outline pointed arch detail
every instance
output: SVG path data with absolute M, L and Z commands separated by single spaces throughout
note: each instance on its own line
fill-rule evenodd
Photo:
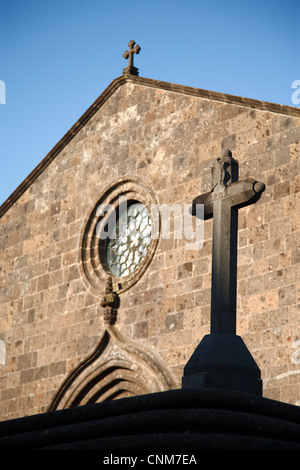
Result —
M 49 411 L 102 402 L 122 398 L 158 392 L 177 388 L 175 378 L 171 372 L 154 352 L 137 343 L 130 341 L 114 325 L 107 327 L 96 349 L 85 359 L 80 363 L 66 379 L 56 394 L 50 406 Z

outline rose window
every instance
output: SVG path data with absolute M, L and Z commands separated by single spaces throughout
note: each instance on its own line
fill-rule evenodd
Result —
M 132 273 L 142 261 L 146 254 L 151 241 L 151 220 L 146 207 L 142 204 L 138 202 L 134 202 L 125 210 L 119 213 L 118 218 L 106 246 L 106 251 L 107 265 L 114 276 L 119 277 L 125 277 Z

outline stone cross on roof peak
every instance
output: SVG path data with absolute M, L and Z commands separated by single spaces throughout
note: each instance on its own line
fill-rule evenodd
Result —
M 133 54 L 139 54 L 141 48 L 140 46 L 136 44 L 134 40 L 131 40 L 128 45 L 129 47 L 129 51 L 125 51 L 122 56 L 126 59 L 129 59 L 129 65 L 125 68 L 123 70 L 123 74 L 139 75 L 138 74 L 138 68 L 136 68 L 133 64 Z

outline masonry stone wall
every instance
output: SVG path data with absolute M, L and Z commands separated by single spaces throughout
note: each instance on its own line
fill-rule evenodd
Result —
M 258 204 L 239 210 L 237 309 L 237 334 L 241 335 L 261 370 L 264 396 L 292 404 L 300 403 L 300 324 L 299 320 L 300 220 L 300 114 L 262 109 L 257 102 L 233 102 L 205 97 L 180 90 L 167 90 L 160 86 L 151 86 L 138 79 L 125 82 L 112 93 L 99 109 L 2 215 L 0 233 L 1 266 L 0 305 L 0 339 L 5 347 L 0 366 L 0 419 L 4 420 L 47 411 L 55 395 L 69 375 L 97 346 L 106 328 L 99 293 L 90 287 L 82 268 L 82 240 L 88 218 L 107 187 L 123 179 L 133 178 L 150 188 L 159 204 L 188 204 L 198 195 L 211 189 L 211 167 L 223 148 L 229 148 L 239 163 L 240 178 L 252 177 L 266 183 L 266 190 Z M 120 294 L 120 302 L 115 327 L 130 344 L 136 344 L 155 355 L 173 379 L 173 387 L 180 387 L 184 366 L 197 345 L 210 328 L 211 243 L 212 224 L 211 220 L 205 222 L 203 247 L 199 250 L 187 250 L 185 239 L 160 239 L 148 267 L 135 284 Z

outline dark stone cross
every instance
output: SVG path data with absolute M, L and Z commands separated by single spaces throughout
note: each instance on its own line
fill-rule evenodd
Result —
M 236 333 L 236 299 L 237 263 L 238 209 L 257 202 L 265 188 L 264 184 L 250 178 L 240 181 L 238 179 L 238 163 L 233 159 L 230 150 L 224 150 L 221 156 L 216 160 L 213 172 L 213 187 L 211 191 L 195 198 L 192 207 L 192 215 L 196 215 L 196 204 L 204 204 L 204 219 L 213 218 L 212 273 L 211 298 L 211 334 L 205 336 L 186 365 L 182 382 L 183 388 L 200 388 L 198 387 L 232 389 L 261 395 L 262 389 L 259 369 L 243 341 Z
M 129 51 L 125 51 L 122 56 L 126 59 L 130 58 L 129 59 L 129 66 L 123 69 L 123 74 L 130 73 L 128 74 L 134 75 L 138 75 L 138 68 L 134 67 L 133 62 L 133 54 L 139 54 L 139 53 L 141 49 L 139 45 L 135 45 L 135 41 L 131 40 L 128 45 L 129 47 Z

